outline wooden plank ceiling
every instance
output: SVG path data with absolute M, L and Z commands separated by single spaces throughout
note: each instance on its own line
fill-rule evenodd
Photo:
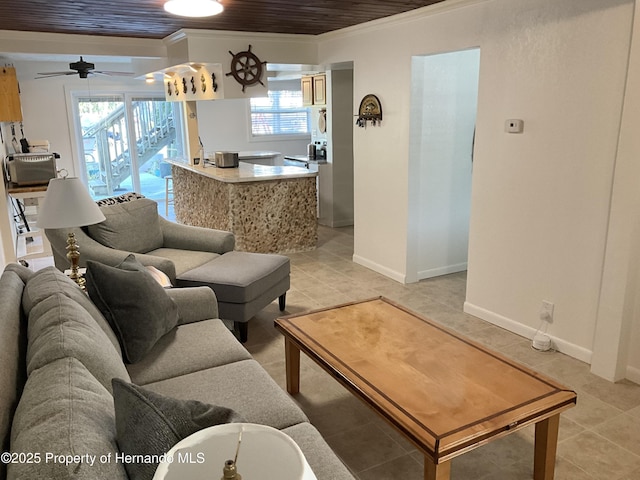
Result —
M 443 1 L 439 0 L 366 0 L 355 1 L 333 0 L 221 0 L 225 11 L 218 16 L 200 19 L 178 17 L 166 13 L 163 8 L 164 0 L 0 0 L 0 30 L 11 30 L 144 38 L 163 38 L 182 28 L 299 34 L 319 34 L 408 11 Z

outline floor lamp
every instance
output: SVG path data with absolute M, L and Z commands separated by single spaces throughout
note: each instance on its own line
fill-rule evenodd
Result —
M 104 221 L 105 217 L 97 205 L 90 196 L 86 186 L 76 177 L 63 177 L 50 180 L 36 224 L 39 228 L 48 229 L 67 229 L 89 225 Z M 70 278 L 83 289 L 85 281 L 78 269 L 80 254 L 74 233 L 70 231 L 68 235 L 66 251 L 71 267 Z

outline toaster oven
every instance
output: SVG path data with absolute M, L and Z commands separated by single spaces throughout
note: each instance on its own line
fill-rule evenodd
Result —
M 223 152 L 219 151 L 215 153 L 215 163 L 216 167 L 221 168 L 234 168 L 239 166 L 239 157 L 237 152 Z
M 9 182 L 18 185 L 37 185 L 48 184 L 49 180 L 56 177 L 57 173 L 56 166 L 56 160 L 60 155 L 53 153 L 40 154 L 28 153 L 26 154 L 12 154 L 5 158 L 5 171 Z

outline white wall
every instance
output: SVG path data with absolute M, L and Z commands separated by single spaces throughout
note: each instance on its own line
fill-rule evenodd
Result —
M 415 232 L 415 219 L 409 216 L 408 173 L 410 62 L 411 56 L 481 47 L 481 56 L 477 138 L 474 166 L 466 311 L 530 337 L 537 327 L 541 300 L 555 302 L 555 320 L 549 331 L 560 348 L 583 360 L 590 360 L 597 313 L 613 175 L 627 63 L 633 4 L 632 0 L 498 0 L 487 2 L 447 2 L 406 15 L 320 37 L 320 62 L 354 61 L 355 104 L 368 92 L 380 96 L 385 117 L 381 128 L 359 129 L 354 133 L 355 177 L 355 259 L 398 280 L 406 280 L 408 252 Z M 509 118 L 525 119 L 524 135 L 504 134 L 504 121 Z M 384 185 L 386 195 L 378 194 Z
M 245 151 L 249 150 L 276 151 L 286 155 L 302 155 L 306 153 L 306 147 L 310 140 L 310 136 L 295 140 L 275 140 L 259 141 L 251 138 L 248 99 L 231 99 L 225 100 L 202 102 L 198 102 L 199 133 L 206 152 L 223 150 L 230 151 Z
M 628 56 L 633 2 L 578 0 L 559 2 L 496 1 L 485 23 L 488 33 L 483 37 L 476 158 L 474 168 L 468 284 L 465 310 L 530 337 L 539 322 L 539 310 L 543 299 L 555 303 L 555 319 L 548 331 L 561 351 L 590 362 L 596 322 L 620 120 Z M 503 125 L 506 118 L 524 118 L 525 134 L 513 135 L 504 133 Z
M 376 94 L 382 103 L 383 119 L 381 126 L 354 129 L 354 196 L 355 200 L 354 225 L 354 260 L 401 282 L 407 281 L 408 246 L 417 233 L 417 222 L 409 218 L 408 205 L 420 199 L 409 197 L 409 182 L 417 179 L 409 174 L 409 142 L 410 120 L 411 60 L 413 56 L 457 50 L 477 46 L 480 40 L 482 9 L 478 7 L 467 7 L 448 14 L 440 14 L 436 18 L 426 16 L 425 12 L 441 11 L 437 8 L 420 9 L 407 14 L 320 36 L 319 61 L 324 64 L 354 61 L 354 114 L 363 96 L 370 94 Z M 460 11 L 464 15 L 462 19 L 458 16 Z
M 275 64 L 314 64 L 317 57 L 317 48 L 315 38 L 307 35 L 283 35 L 264 33 L 230 32 L 184 29 L 165 39 L 170 59 L 169 65 L 190 61 L 195 62 L 205 62 L 222 64 L 224 74 L 217 82 L 221 83 L 225 98 L 246 98 L 250 96 L 262 96 L 267 90 L 265 79 L 266 73 L 262 79 L 263 85 L 258 83 L 248 86 L 243 90 L 241 85 L 231 76 L 225 75 L 231 71 L 233 65 L 238 68 L 239 64 L 232 64 L 233 57 L 230 53 L 236 54 L 247 51 L 251 45 L 250 52 L 257 57 L 259 61 Z M 251 69 L 254 74 L 256 69 Z
M 410 147 L 409 175 L 418 177 L 419 191 L 415 193 L 419 201 L 409 207 L 410 217 L 419 223 L 418 247 L 414 253 L 417 257 L 417 262 L 408 262 L 408 276 L 415 275 L 417 280 L 467 270 L 469 225 L 471 202 L 472 152 L 473 138 L 476 121 L 480 52 L 477 48 L 463 51 L 434 55 L 413 57 L 412 62 L 411 132 Z
M 597 323 L 595 332 L 592 362 L 592 372 L 607 378 L 627 378 L 640 384 L 640 190 L 637 185 L 640 174 L 640 137 L 637 132 L 640 121 L 640 2 L 635 3 L 633 32 L 623 114 L 619 139 L 618 154 L 615 167 L 609 224 Z

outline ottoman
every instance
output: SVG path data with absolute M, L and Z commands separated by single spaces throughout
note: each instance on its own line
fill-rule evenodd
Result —
M 290 262 L 288 257 L 281 255 L 230 251 L 200 266 L 179 275 L 176 280 L 177 287 L 196 286 L 208 286 L 215 292 L 218 302 L 219 318 L 232 321 L 242 343 L 246 342 L 248 337 L 248 320 L 278 297 L 281 312 L 286 308 L 286 293 L 290 286 Z

